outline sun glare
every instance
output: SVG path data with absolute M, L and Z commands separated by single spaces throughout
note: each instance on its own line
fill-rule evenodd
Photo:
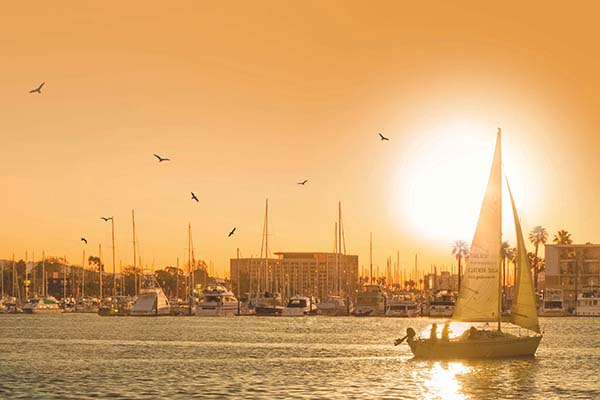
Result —
M 472 235 L 481 203 L 491 163 L 495 137 L 494 130 L 475 129 L 464 123 L 423 131 L 413 145 L 409 157 L 401 172 L 404 183 L 403 199 L 405 216 L 418 231 L 429 239 L 441 242 L 447 242 L 457 239 L 469 240 Z
M 448 245 L 455 240 L 471 241 L 475 228 L 490 171 L 495 143 L 497 127 L 475 121 L 465 120 L 423 130 L 417 138 L 410 144 L 407 157 L 399 167 L 398 177 L 399 183 L 396 198 L 396 204 L 404 204 L 399 217 L 403 224 L 410 223 L 416 233 L 430 241 Z M 525 199 L 519 200 L 518 194 L 522 192 L 521 176 L 510 173 L 516 170 L 516 158 L 507 152 L 505 133 L 503 139 L 503 168 L 510 181 L 519 208 L 523 207 Z M 508 237 L 514 236 L 512 219 L 506 186 L 503 190 L 503 225 Z

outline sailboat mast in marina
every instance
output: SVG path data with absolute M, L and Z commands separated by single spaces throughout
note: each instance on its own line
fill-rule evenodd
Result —
M 502 243 L 502 193 L 501 132 L 499 128 L 492 166 L 475 233 L 452 319 L 456 321 L 475 323 L 496 323 L 496 330 L 471 328 L 456 338 L 449 338 L 447 327 L 442 332 L 442 338 L 438 338 L 436 327 L 432 326 L 430 338 L 417 338 L 415 331 L 408 327 L 406 337 L 411 350 L 416 357 L 431 358 L 492 358 L 534 356 L 542 337 L 538 321 L 535 298 L 527 252 L 514 200 L 509 188 L 517 240 L 517 280 L 515 290 L 515 299 L 511 307 L 510 322 L 525 330 L 525 335 L 521 335 L 521 329 L 518 336 L 502 331 L 502 286 L 503 282 L 501 249 Z

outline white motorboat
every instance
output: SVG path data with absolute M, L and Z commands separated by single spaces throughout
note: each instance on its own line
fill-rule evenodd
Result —
M 170 315 L 170 305 L 167 297 L 153 275 L 144 275 L 141 289 L 138 296 L 129 313 L 132 316 L 161 316 Z
M 387 307 L 387 296 L 382 286 L 380 285 L 365 285 L 363 292 L 358 293 L 356 301 L 355 312 L 354 310 L 356 316 L 380 316 L 384 315 Z
M 429 306 L 429 316 L 435 318 L 447 318 L 452 316 L 454 311 L 456 301 L 455 296 L 451 293 L 447 291 L 441 291 L 436 294 L 434 298 L 430 301 Z
M 232 292 L 228 290 L 223 286 L 219 285 L 209 285 L 204 290 L 196 306 L 196 316 L 232 316 L 238 313 L 238 301 Z
M 415 297 L 411 294 L 402 295 L 396 296 L 389 300 L 387 308 L 385 315 L 387 317 L 416 317 L 420 316 L 420 308 L 418 302 L 413 298 Z
M 318 305 L 318 314 L 326 316 L 339 316 L 350 315 L 353 311 L 353 304 L 349 298 L 345 299 L 340 296 L 328 296 L 322 301 Z
M 563 296 L 563 291 L 559 289 L 546 288 L 543 293 L 543 297 L 538 313 L 539 316 L 548 317 L 557 317 L 566 316 L 567 312 L 566 308 L 564 307 Z
M 302 316 L 312 314 L 316 314 L 317 310 L 317 305 L 315 299 L 312 297 L 303 296 L 299 295 L 295 295 L 290 298 L 286 307 L 282 311 L 281 316 Z
M 600 316 L 600 292 L 592 287 L 588 289 L 584 289 L 584 291 L 577 296 L 577 300 L 576 304 L 575 313 L 576 316 Z
M 24 313 L 33 314 L 50 314 L 61 313 L 62 310 L 57 299 L 51 296 L 46 296 L 48 297 L 34 298 L 30 299 L 22 308 Z

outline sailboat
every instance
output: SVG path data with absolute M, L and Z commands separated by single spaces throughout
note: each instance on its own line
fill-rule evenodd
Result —
M 512 194 L 508 186 L 517 238 L 517 281 L 515 285 L 515 294 L 509 319 L 510 323 L 519 327 L 518 334 L 503 331 L 501 326 L 502 310 L 502 270 L 501 266 L 502 218 L 502 195 L 501 130 L 498 129 L 495 151 L 487 188 L 481 208 L 477 226 L 452 319 L 458 322 L 497 323 L 497 329 L 477 329 L 474 325 L 458 337 L 450 338 L 448 324 L 445 325 L 439 337 L 437 331 L 437 326 L 433 323 L 429 338 L 416 337 L 416 333 L 412 328 L 408 328 L 405 338 L 397 340 L 396 345 L 406 339 L 415 357 L 442 359 L 522 357 L 534 356 L 542 337 L 537 316 L 536 301 L 524 239 Z

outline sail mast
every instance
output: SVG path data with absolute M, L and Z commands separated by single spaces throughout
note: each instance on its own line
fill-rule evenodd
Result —
M 498 169 L 499 178 L 500 182 L 498 190 L 499 207 L 500 223 L 500 239 L 498 249 L 499 256 L 498 259 L 498 302 L 497 321 L 497 325 L 498 331 L 501 331 L 502 305 L 502 238 L 502 193 L 501 178 L 502 174 L 501 137 L 501 128 L 498 128 L 497 135 L 497 144 L 496 144 L 498 153 L 499 161 Z

